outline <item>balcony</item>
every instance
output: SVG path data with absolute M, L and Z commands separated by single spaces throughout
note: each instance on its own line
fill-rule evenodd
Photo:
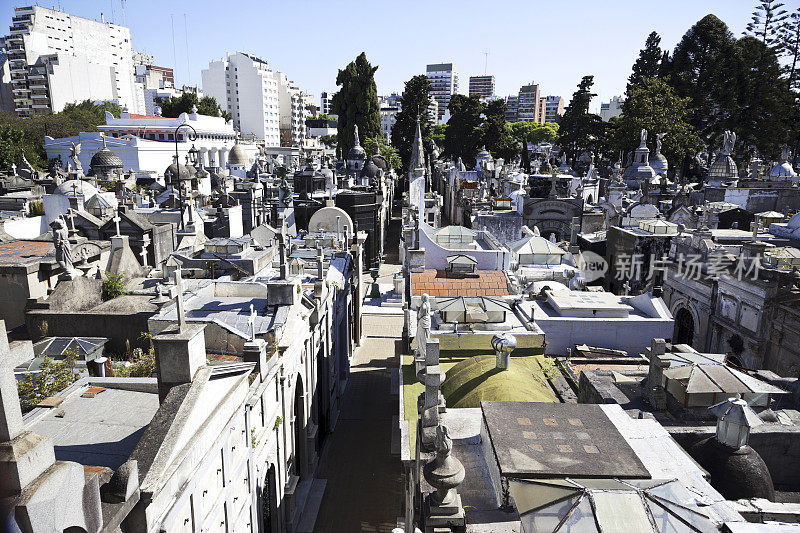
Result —
M 33 108 L 36 109 L 49 109 L 50 107 L 49 103 L 43 103 L 45 104 L 39 103 L 34 103 Z
M 26 24 L 22 25 L 14 25 L 10 27 L 10 35 L 20 35 L 25 34 L 29 32 L 29 26 Z
M 46 78 L 45 74 L 40 72 L 34 71 L 33 71 L 29 74 L 28 79 L 31 80 L 43 80 Z
M 18 104 L 18 105 L 23 103 L 26 102 L 32 102 L 31 98 L 27 96 L 19 96 L 14 98 L 14 102 Z
M 24 54 L 25 50 L 23 46 L 21 44 L 19 45 L 9 46 L 8 49 L 8 53 L 11 54 Z
M 32 92 L 31 97 L 36 100 L 49 99 L 49 97 L 47 93 L 33 93 Z
M 30 92 L 29 88 L 25 86 L 19 86 L 15 87 L 12 87 L 12 92 L 15 93 L 21 93 Z
M 33 81 L 29 84 L 29 88 L 32 89 L 36 89 L 45 90 L 47 89 L 47 85 L 41 80 L 37 81 Z

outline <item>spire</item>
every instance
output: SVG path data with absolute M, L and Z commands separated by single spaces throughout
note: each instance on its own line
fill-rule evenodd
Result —
M 409 165 L 409 170 L 424 169 L 425 167 L 424 151 L 422 143 L 422 137 L 419 119 L 417 115 L 415 135 L 412 150 L 411 159 Z

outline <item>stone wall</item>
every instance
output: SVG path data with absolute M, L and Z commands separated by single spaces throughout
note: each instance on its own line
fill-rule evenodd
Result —
M 149 344 L 146 340 L 140 338 L 141 333 L 148 331 L 148 319 L 152 313 L 115 314 L 107 313 L 95 313 L 87 311 L 52 311 L 48 309 L 33 309 L 26 314 L 25 321 L 29 334 L 34 342 L 41 338 L 42 324 L 47 322 L 47 336 L 74 336 L 105 337 L 109 339 L 105 347 L 107 355 L 121 355 L 126 353 L 126 339 L 130 344 L 130 348 L 149 348 Z

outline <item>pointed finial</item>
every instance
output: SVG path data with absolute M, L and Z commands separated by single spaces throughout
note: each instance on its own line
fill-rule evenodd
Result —
M 360 146 L 359 136 L 358 127 L 356 123 L 354 126 L 354 146 Z

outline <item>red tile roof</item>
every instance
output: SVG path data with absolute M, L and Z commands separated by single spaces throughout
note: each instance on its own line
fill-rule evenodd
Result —
M 0 264 L 13 265 L 26 264 L 39 262 L 45 257 L 54 253 L 54 244 L 50 241 L 35 241 L 17 240 L 0 244 Z
M 509 294 L 507 280 L 504 271 L 477 270 L 479 277 L 456 278 L 447 277 L 444 270 L 428 269 L 420 273 L 411 273 L 411 296 L 420 296 L 425 293 L 432 297 L 456 297 L 463 296 L 467 297 L 482 296 L 501 296 Z

